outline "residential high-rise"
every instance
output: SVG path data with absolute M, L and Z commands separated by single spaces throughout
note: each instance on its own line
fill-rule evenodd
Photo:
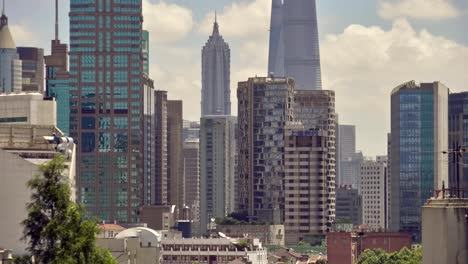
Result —
M 224 40 L 219 31 L 219 26 L 216 19 L 215 21 L 212 34 L 205 45 L 202 50 L 202 84 L 201 107 L 202 116 L 209 115 L 231 115 L 230 87 L 230 52 L 229 45 Z
M 190 215 L 187 220 L 193 221 L 193 224 L 198 227 L 200 220 L 200 147 L 199 149 L 200 144 L 198 139 L 189 139 L 184 141 L 183 156 L 183 164 L 185 188 L 184 190 L 185 196 L 185 205 L 189 210 Z
M 22 62 L 22 92 L 35 92 L 44 93 L 44 53 L 43 49 L 39 48 L 31 47 L 18 47 L 17 51 L 19 55 L 19 58 Z
M 335 216 L 336 222 L 346 222 L 348 221 L 354 225 L 358 225 L 362 224 L 362 198 L 359 194 L 357 189 L 354 189 L 349 186 L 342 185 L 342 186 L 337 187 L 336 192 L 336 205 L 335 212 L 336 210 Z
M 350 185 L 353 189 L 358 189 L 359 179 L 359 173 L 360 165 L 364 158 L 362 152 L 357 152 L 353 154 L 352 154 L 350 159 L 348 160 L 341 160 L 340 163 L 340 185 Z
M 156 125 L 155 128 L 155 157 L 156 161 L 155 166 L 155 195 L 154 204 L 159 205 L 168 205 L 168 142 L 167 117 L 168 113 L 167 104 L 167 91 L 161 91 L 159 90 L 155 92 L 155 105 L 156 103 L 155 112 Z
M 282 75 L 293 78 L 296 83 L 296 89 L 301 90 L 318 90 L 322 89 L 321 78 L 320 57 L 316 5 L 316 0 L 284 0 L 283 4 L 278 0 L 274 0 L 272 6 L 272 12 L 270 36 L 269 72 L 273 72 L 277 76 Z M 284 68 L 284 74 L 281 72 Z
M 371 228 L 378 229 L 387 229 L 387 176 L 388 178 L 387 169 L 387 156 L 378 156 L 376 160 L 365 159 L 360 165 L 359 192 L 362 197 L 362 223 Z
M 421 208 L 429 198 L 433 196 L 435 190 L 442 189 L 443 182 L 448 183 L 448 165 L 442 151 L 448 151 L 448 103 L 449 89 L 439 82 L 416 84 L 413 80 L 395 88 L 391 95 L 391 194 L 391 217 L 390 229 L 411 232 L 415 241 L 421 241 Z
M 70 133 L 70 84 L 68 68 L 68 45 L 60 42 L 58 32 L 58 8 L 59 10 L 58 0 L 55 1 L 55 38 L 51 42 L 51 55 L 45 56 L 46 74 L 45 73 L 46 83 L 46 87 L 45 92 L 46 96 L 55 98 L 57 105 L 57 127 L 67 135 Z
M 238 124 L 239 134 L 237 142 L 238 150 L 238 197 L 239 201 L 238 210 L 245 213 L 254 221 L 268 222 L 274 224 L 284 223 L 284 190 L 283 183 L 285 175 L 284 158 L 284 128 L 287 122 L 293 121 L 294 85 L 294 80 L 289 78 L 275 78 L 255 77 L 239 83 L 237 92 L 238 102 Z
M 392 219 L 393 217 L 391 213 L 392 204 L 391 203 L 392 198 L 391 179 L 392 181 L 391 174 L 392 176 L 391 169 L 391 162 L 392 164 L 391 157 L 392 157 L 391 152 L 391 133 L 388 133 L 387 136 L 387 185 L 386 196 L 387 220 L 387 227 L 385 228 L 389 229 L 391 226 Z
M 287 124 L 285 130 L 284 164 L 285 169 L 284 186 L 284 207 L 285 243 L 289 245 L 297 244 L 301 241 L 310 241 L 315 236 L 323 236 L 330 228 L 335 216 L 335 197 L 334 182 L 330 179 L 329 170 L 329 166 L 325 165 L 331 151 L 329 149 L 332 145 L 334 149 L 334 143 L 330 144 L 327 131 L 319 129 L 313 130 L 304 129 L 304 126 L 300 122 Z M 315 166 L 321 163 L 326 166 Z
M 455 150 L 459 146 L 464 147 L 468 146 L 468 126 L 464 124 L 468 124 L 468 92 L 463 92 L 459 93 L 454 93 L 449 95 L 449 101 L 448 105 L 449 113 L 449 140 L 448 149 Z M 453 188 L 461 188 L 464 192 L 464 197 L 468 199 L 468 167 L 462 164 L 468 164 L 468 154 L 466 153 L 461 157 L 459 159 L 459 165 L 456 164 L 456 157 L 454 157 L 455 153 L 450 153 L 448 157 L 449 169 L 449 178 L 448 187 Z M 463 191 L 459 194 L 462 195 Z
M 70 0 L 70 7 L 70 131 L 70 135 L 78 140 L 77 172 L 80 198 L 88 214 L 105 221 L 140 222 L 140 207 L 145 203 L 145 143 L 145 120 L 144 115 L 146 107 L 145 92 L 147 83 L 144 77 L 142 47 L 142 0 L 129 1 L 113 0 L 104 1 L 92 0 Z
M 17 51 L 15 43 L 9 29 L 8 24 L 8 18 L 5 14 L 5 9 L 3 5 L 2 17 L 1 15 L 0 20 L 0 87 L 0 93 L 20 92 L 22 87 L 22 64 Z
M 176 210 L 179 212 L 183 208 L 185 199 L 184 194 L 184 190 L 183 163 L 183 102 L 179 100 L 168 100 L 167 103 L 167 166 L 167 173 L 168 177 L 167 184 L 167 201 L 169 205 L 176 205 Z
M 206 232 L 208 223 L 210 222 L 210 218 L 223 217 L 234 211 L 235 169 L 235 160 L 236 150 L 235 139 L 236 117 L 228 116 L 203 116 L 200 122 L 200 206 L 201 217 L 200 215 L 201 232 Z

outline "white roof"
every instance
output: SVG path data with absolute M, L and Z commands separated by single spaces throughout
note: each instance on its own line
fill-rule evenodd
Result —
M 130 228 L 122 231 L 118 233 L 116 237 L 117 239 L 121 239 L 133 237 L 140 237 L 143 244 L 146 245 L 151 242 L 151 245 L 157 245 L 160 241 L 161 243 L 161 237 L 162 237 L 160 233 L 152 229 L 143 227 L 133 227 L 135 228 Z

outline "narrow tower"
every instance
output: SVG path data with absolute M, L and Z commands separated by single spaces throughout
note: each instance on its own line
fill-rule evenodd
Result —
M 220 34 L 216 16 L 212 33 L 202 51 L 202 91 L 201 102 L 202 116 L 211 115 L 231 115 L 230 88 L 230 49 L 228 45 Z
M 283 7 L 282 0 L 273 0 L 272 3 L 271 21 L 270 28 L 270 37 L 268 70 L 268 74 L 273 74 L 280 77 L 284 76 L 284 50 L 283 27 Z

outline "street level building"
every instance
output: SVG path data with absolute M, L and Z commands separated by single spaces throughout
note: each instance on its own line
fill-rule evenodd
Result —
M 230 87 L 230 49 L 228 44 L 224 40 L 219 31 L 219 26 L 217 20 L 215 20 L 212 33 L 202 50 L 202 90 L 201 101 L 202 117 L 206 115 L 231 115 Z
M 443 153 L 448 150 L 448 103 L 449 89 L 439 82 L 416 84 L 413 80 L 395 88 L 391 94 L 391 194 L 391 209 L 392 221 L 389 226 L 391 230 L 398 230 L 412 233 L 414 241 L 421 242 L 421 212 L 422 206 L 433 194 L 435 190 L 442 189 L 444 183 L 448 183 L 448 165 Z
M 228 116 L 205 116 L 201 118 L 200 139 L 200 208 L 201 232 L 206 232 L 211 218 L 224 217 L 234 211 L 235 169 L 235 164 L 236 146 L 235 139 L 236 117 Z

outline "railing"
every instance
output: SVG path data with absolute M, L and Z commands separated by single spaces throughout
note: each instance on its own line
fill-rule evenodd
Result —
M 468 198 L 468 189 L 464 188 L 446 188 L 444 187 L 440 190 L 435 190 L 434 195 L 435 198 Z

